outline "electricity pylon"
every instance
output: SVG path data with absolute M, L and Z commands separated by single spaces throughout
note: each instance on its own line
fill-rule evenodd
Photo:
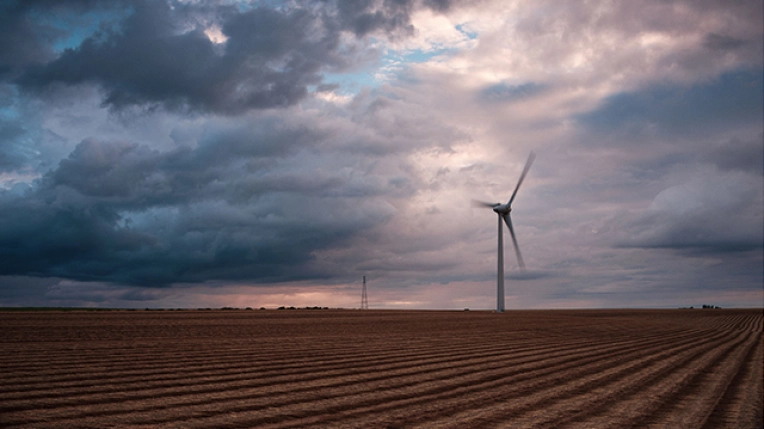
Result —
M 366 276 L 363 276 L 363 286 L 362 290 L 361 309 L 364 310 L 368 310 L 368 302 L 367 291 L 366 280 Z

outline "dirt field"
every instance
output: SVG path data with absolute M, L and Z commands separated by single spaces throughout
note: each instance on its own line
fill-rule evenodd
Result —
M 591 427 L 734 428 L 762 428 L 762 310 L 694 310 L 632 310 L 469 312 L 428 312 L 325 310 L 38 312 L 0 312 L 0 427 L 50 428 L 165 427 L 190 428 L 300 428 L 304 427 L 387 428 Z

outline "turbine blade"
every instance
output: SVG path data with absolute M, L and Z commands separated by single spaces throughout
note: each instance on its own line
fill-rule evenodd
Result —
M 535 153 L 531 152 L 527 160 L 516 187 L 510 199 L 509 200 L 508 204 L 510 207 L 517 193 L 519 188 L 523 181 L 529 169 L 535 158 Z
M 472 201 L 472 205 L 478 207 L 487 207 L 492 208 L 501 203 L 491 203 L 482 201 L 474 200 L 474 199 L 470 201 Z
M 511 221 L 509 213 L 502 216 L 510 232 L 517 258 L 519 267 L 523 271 L 525 271 L 525 267 L 523 259 L 518 245 Z

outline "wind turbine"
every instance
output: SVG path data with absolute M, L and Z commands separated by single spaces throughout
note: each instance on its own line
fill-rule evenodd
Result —
M 503 312 L 505 308 L 504 279 L 503 234 L 502 218 L 508 227 L 513 243 L 519 266 L 521 271 L 525 271 L 525 267 L 510 217 L 511 207 L 519 188 L 523 181 L 535 157 L 535 153 L 531 152 L 525 165 L 515 189 L 510 198 L 506 204 L 485 202 L 473 200 L 473 204 L 478 206 L 491 208 L 498 216 L 498 253 L 497 294 L 497 312 Z

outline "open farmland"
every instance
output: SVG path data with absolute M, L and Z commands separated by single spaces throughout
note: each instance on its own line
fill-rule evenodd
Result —
M 508 427 L 590 427 L 753 428 L 762 426 L 762 310 L 690 310 L 618 310 L 474 312 L 309 310 L 215 311 L 0 312 L 0 426 L 34 428 L 176 427 L 180 428 L 423 427 L 465 428 Z

